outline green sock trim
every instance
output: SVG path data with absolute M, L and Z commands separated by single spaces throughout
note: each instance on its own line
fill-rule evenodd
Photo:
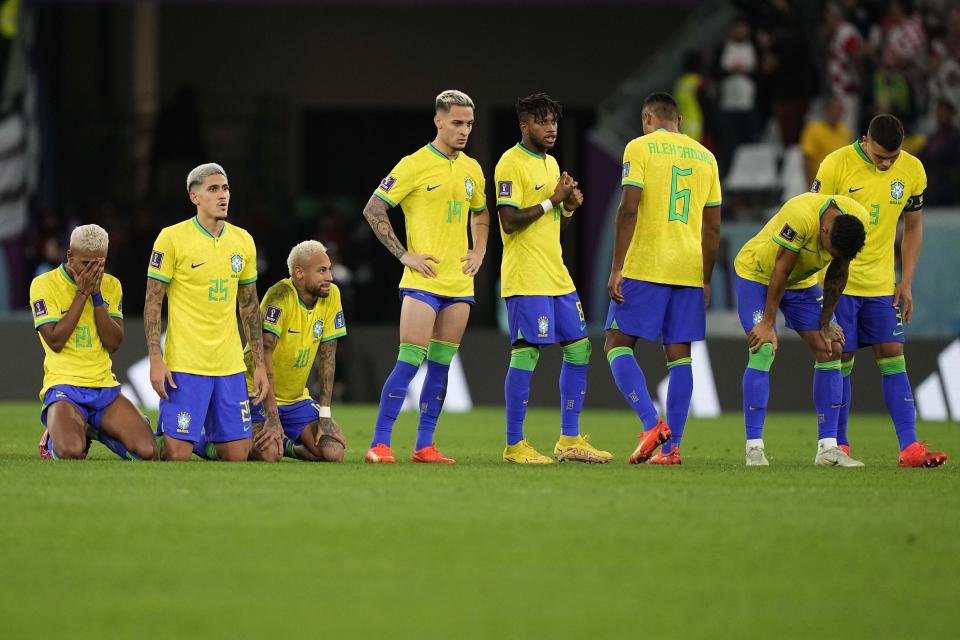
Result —
M 297 459 L 295 451 L 295 443 L 288 438 L 284 437 L 283 442 L 284 446 L 284 450 L 283 455 L 288 458 Z
M 606 356 L 609 363 L 613 363 L 613 360 L 621 356 L 629 356 L 633 357 L 633 349 L 626 347 L 616 347 L 607 352 Z
M 407 343 L 402 343 L 399 345 L 398 360 L 409 364 L 416 367 L 421 365 L 427 354 L 427 349 L 421 346 Z
M 676 366 L 685 365 L 692 365 L 692 357 L 683 357 L 685 358 L 680 358 L 676 360 L 668 362 L 667 365 L 668 370 Z
M 592 351 L 592 346 L 588 338 L 584 338 L 575 342 L 562 347 L 563 357 L 564 361 L 572 364 L 585 365 L 589 363 L 590 358 Z
M 430 340 L 426 355 L 427 359 L 444 365 L 450 364 L 460 345 L 456 343 L 447 342 L 436 340 Z
M 536 367 L 540 354 L 538 349 L 534 347 L 523 347 L 519 348 L 515 348 L 511 351 L 510 366 L 512 368 L 533 372 Z
M 757 352 L 750 352 L 748 359 L 748 368 L 768 372 L 772 366 L 775 357 L 775 353 L 771 343 L 764 343 Z
M 842 377 L 848 377 L 851 375 L 854 365 L 855 361 L 855 357 L 849 361 L 841 362 L 841 371 Z
M 218 452 L 217 454 L 216 444 L 212 442 L 208 442 L 205 447 L 205 452 L 208 460 L 214 461 L 219 459 Z
M 878 359 L 877 364 L 882 375 L 892 375 L 906 372 L 905 357 L 901 355 L 892 357 Z
M 841 360 L 837 359 L 838 360 L 834 360 L 826 362 L 819 362 L 815 363 L 815 369 L 820 370 L 841 370 Z

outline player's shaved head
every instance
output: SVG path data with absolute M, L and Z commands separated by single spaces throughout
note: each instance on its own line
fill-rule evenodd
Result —
M 870 139 L 888 151 L 893 152 L 899 150 L 902 144 L 904 136 L 904 131 L 903 126 L 899 119 L 890 114 L 879 114 L 872 119 L 869 125 L 867 134 Z
M 327 249 L 321 242 L 314 240 L 306 240 L 294 246 L 289 255 L 288 254 L 287 265 L 290 276 L 294 276 L 294 269 L 297 265 L 304 267 L 309 260 L 314 254 L 320 253 L 327 254 Z
M 206 163 L 198 166 L 191 170 L 188 175 L 186 181 L 186 185 L 188 193 L 196 186 L 201 185 L 206 178 L 212 175 L 221 175 L 227 177 L 224 169 L 219 164 L 213 163 Z
M 643 104 L 643 110 L 650 113 L 659 119 L 672 122 L 678 122 L 679 112 L 677 103 L 673 96 L 664 92 L 655 92 L 647 96 Z
M 69 248 L 75 252 L 99 254 L 106 254 L 108 246 L 108 235 L 105 229 L 95 224 L 89 224 L 76 227 L 71 234 Z
M 436 112 L 449 112 L 453 106 L 462 106 L 474 109 L 474 103 L 470 97 L 465 93 L 460 90 L 446 90 L 437 95 L 435 99 L 435 108 Z
M 538 123 L 542 123 L 551 114 L 556 122 L 562 117 L 562 105 L 553 99 L 546 93 L 541 92 L 532 94 L 523 98 L 519 98 L 516 103 L 516 110 L 520 123 L 531 118 Z

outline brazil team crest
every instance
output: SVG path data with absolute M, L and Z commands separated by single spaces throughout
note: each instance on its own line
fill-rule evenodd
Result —
M 759 309 L 754 311 L 752 317 L 754 327 L 764 320 L 764 311 Z
M 905 185 L 903 181 L 899 179 L 895 179 L 891 184 L 891 198 L 898 201 L 902 199 L 904 195 L 905 191 Z
M 191 420 L 191 416 L 189 412 L 183 411 L 177 414 L 177 433 L 189 433 L 189 429 Z
M 320 338 L 322 334 L 323 324 L 323 320 L 318 320 L 313 323 L 312 329 L 312 333 L 315 340 Z
M 234 273 L 238 273 L 242 272 L 244 265 L 244 260 L 243 256 L 238 253 L 236 253 L 231 256 L 231 269 Z
M 474 184 L 471 178 L 465 178 L 465 186 L 466 196 L 468 200 L 472 198 L 474 191 Z
M 548 337 L 549 329 L 549 319 L 545 316 L 539 316 L 537 323 L 539 332 L 538 337 Z

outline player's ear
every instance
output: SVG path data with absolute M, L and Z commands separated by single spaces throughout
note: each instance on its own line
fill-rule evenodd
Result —
M 679 113 L 677 116 L 677 125 L 678 129 L 680 129 L 682 125 L 682 117 Z
M 188 196 L 190 200 L 194 205 L 198 204 L 196 193 L 191 190 L 188 194 Z
M 434 118 L 434 122 L 436 127 L 439 131 L 442 125 L 442 120 L 439 113 L 436 113 Z

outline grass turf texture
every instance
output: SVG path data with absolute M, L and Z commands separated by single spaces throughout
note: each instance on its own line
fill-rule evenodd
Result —
M 885 416 L 854 415 L 851 436 L 865 469 L 822 469 L 813 467 L 816 430 L 813 416 L 771 415 L 765 437 L 771 468 L 744 468 L 740 416 L 688 423 L 682 467 L 628 466 L 636 420 L 626 412 L 585 411 L 584 430 L 618 457 L 611 465 L 525 468 L 501 464 L 503 411 L 495 408 L 441 417 L 438 440 L 441 450 L 459 460 L 453 468 L 409 464 L 415 416 L 403 413 L 393 439 L 402 462 L 390 468 L 359 464 L 372 430 L 375 407 L 337 407 L 335 413 L 349 440 L 347 463 L 333 466 L 302 463 L 235 465 L 205 462 L 150 464 L 120 462 L 96 442 L 86 462 L 46 462 L 37 458 L 39 404 L 5 404 L 0 456 L 0 623 L 3 637 L 170 637 L 225 638 L 297 636 L 431 638 L 623 637 L 647 631 L 672 637 L 882 638 L 942 635 L 960 624 L 956 601 L 960 588 L 959 424 L 922 424 L 921 435 L 956 457 L 943 469 L 897 469 L 894 431 Z M 543 451 L 551 450 L 558 431 L 556 411 L 530 410 L 527 437 Z

